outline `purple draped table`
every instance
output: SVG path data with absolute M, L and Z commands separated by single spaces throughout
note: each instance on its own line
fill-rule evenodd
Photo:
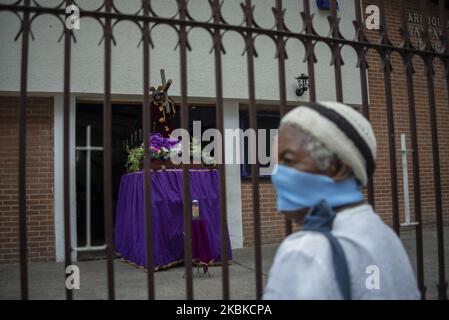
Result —
M 169 267 L 184 261 L 183 210 L 182 192 L 183 188 L 183 170 L 167 170 L 165 171 L 155 171 L 151 173 L 153 228 L 153 257 L 155 270 Z M 146 239 L 144 209 L 144 196 L 143 171 L 124 175 L 121 180 L 116 211 L 114 243 L 117 252 L 121 258 L 138 266 L 147 268 L 146 261 Z M 212 260 L 216 263 L 221 262 L 220 230 L 219 177 L 217 170 L 190 170 L 190 198 L 198 200 L 200 209 L 200 216 L 204 220 L 212 254 Z M 232 260 L 232 252 L 228 236 L 229 260 Z M 192 253 L 196 250 L 192 248 Z

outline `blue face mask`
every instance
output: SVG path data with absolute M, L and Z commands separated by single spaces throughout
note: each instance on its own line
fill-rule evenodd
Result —
M 311 208 L 324 199 L 331 208 L 358 202 L 363 201 L 363 195 L 356 179 L 352 176 L 341 181 L 335 181 L 331 178 L 324 175 L 305 173 L 284 165 L 277 165 L 271 178 L 277 192 L 277 203 L 278 211 L 295 211 L 307 208 Z

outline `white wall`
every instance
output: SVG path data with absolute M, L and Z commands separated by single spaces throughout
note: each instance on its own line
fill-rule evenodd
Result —
M 36 40 L 30 42 L 29 59 L 29 90 L 34 92 L 61 92 L 63 87 L 63 41 L 57 42 L 62 30 L 62 24 L 54 16 L 44 15 L 33 20 L 32 29 Z M 81 18 L 80 30 L 75 31 L 77 42 L 73 44 L 72 57 L 72 91 L 79 94 L 103 93 L 103 65 L 104 51 L 103 44 L 98 45 L 103 33 L 99 23 L 92 18 Z M 121 22 L 113 29 L 117 45 L 112 48 L 112 92 L 116 94 L 140 95 L 142 91 L 142 46 L 136 47 L 141 38 L 140 31 L 133 22 Z M 188 37 L 194 51 L 188 53 L 188 96 L 193 97 L 215 97 L 214 55 L 209 53 L 212 43 L 210 35 L 202 29 L 192 29 Z M 19 20 L 10 12 L 0 12 L 0 38 L 2 45 L 0 49 L 0 91 L 18 91 L 20 80 L 20 55 L 21 41 L 14 42 L 13 39 L 19 29 Z M 246 56 L 241 56 L 244 46 L 243 38 L 235 32 L 227 32 L 222 39 L 227 52 L 223 57 L 223 88 L 225 98 L 229 98 L 242 100 L 248 98 Z M 159 82 L 159 68 L 165 67 L 167 75 L 174 80 L 170 95 L 179 96 L 179 50 L 173 50 L 177 42 L 177 35 L 171 27 L 161 25 L 155 28 L 152 33 L 155 48 L 151 50 L 150 66 L 151 70 L 150 78 L 152 83 Z M 267 37 L 261 36 L 256 39 L 256 47 L 259 57 L 255 59 L 256 99 L 275 101 L 279 99 L 277 60 L 274 59 L 275 49 L 274 42 Z M 331 56 L 329 48 L 323 44 L 317 44 L 316 51 L 318 61 L 316 65 L 317 93 L 318 99 L 335 100 L 334 68 L 329 65 Z M 287 43 L 287 51 L 289 58 L 286 62 L 287 96 L 289 101 L 299 101 L 295 95 L 296 81 L 292 78 L 303 72 L 307 74 L 307 67 L 302 61 L 305 50 L 299 41 L 291 39 Z M 344 93 L 344 100 L 348 103 L 360 103 L 359 73 L 356 67 L 356 54 L 352 49 L 344 48 L 343 52 L 345 64 L 342 69 Z M 271 9 L 275 4 L 275 0 L 258 0 L 252 2 L 256 5 L 255 14 L 256 20 L 262 27 L 271 28 L 274 24 L 274 19 Z M 294 0 L 284 0 L 284 6 L 287 10 L 285 18 L 286 24 L 292 31 L 300 31 L 302 23 L 299 13 L 302 9 L 302 1 Z M 353 38 L 354 33 L 352 23 L 354 12 L 352 1 L 340 1 L 341 30 L 346 38 Z M 244 19 L 240 6 L 241 0 L 226 0 L 223 6 L 223 15 L 230 24 L 238 24 Z M 190 0 L 189 10 L 196 19 L 205 21 L 210 14 L 208 0 Z M 315 1 L 311 1 L 311 9 L 316 12 L 314 20 L 316 29 L 321 35 L 326 35 L 329 29 L 327 19 L 328 11 L 319 11 L 316 7 Z M 152 1 L 155 11 L 162 16 L 170 17 L 176 10 L 176 0 L 156 0 Z M 141 0 L 115 0 L 119 9 L 129 13 L 137 11 Z M 95 8 L 101 1 L 97 0 L 80 0 L 79 5 L 91 9 Z M 50 5 L 59 1 L 50 0 L 44 3 Z M 307 92 L 301 99 L 308 100 Z
M 240 164 L 225 164 L 226 182 L 227 219 L 231 245 L 232 248 L 243 248 L 243 233 L 241 195 L 241 183 Z M 239 128 L 239 104 L 237 100 L 224 100 L 224 128 Z M 240 146 L 225 140 L 224 142 L 225 150 L 225 154 L 230 155 L 235 153 Z
M 63 106 L 63 94 L 55 95 L 54 102 L 54 189 L 54 203 L 55 225 L 55 249 L 56 261 L 60 262 L 64 261 L 64 182 L 63 155 L 64 144 L 63 117 L 64 113 Z M 72 248 L 77 247 L 76 220 L 76 174 L 75 151 L 75 118 L 76 104 L 75 97 L 73 94 L 70 99 L 70 146 L 70 193 L 71 235 L 71 242 Z M 76 261 L 76 252 L 72 251 L 72 260 Z

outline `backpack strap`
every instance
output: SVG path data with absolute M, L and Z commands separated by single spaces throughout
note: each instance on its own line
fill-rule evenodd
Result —
M 332 253 L 333 266 L 338 286 L 342 295 L 344 300 L 351 300 L 351 289 L 349 271 L 344 251 L 341 245 L 335 236 L 331 232 L 334 219 L 336 215 L 335 213 L 325 200 L 322 200 L 310 210 L 306 217 L 305 216 L 304 224 L 301 230 L 304 231 L 314 231 L 322 233 L 329 241 Z

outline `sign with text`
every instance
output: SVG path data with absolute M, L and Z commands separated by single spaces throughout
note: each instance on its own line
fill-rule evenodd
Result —
M 411 37 L 416 37 L 417 41 L 417 44 L 421 47 L 422 44 L 421 33 L 424 29 L 423 25 L 424 19 L 423 14 L 416 12 L 408 12 L 408 30 Z M 432 45 L 435 50 L 440 51 L 442 46 L 440 39 L 440 35 L 442 34 L 442 23 L 439 17 L 433 16 L 428 16 L 427 19 L 428 29 L 429 35 Z M 449 20 L 445 27 L 449 29 Z

